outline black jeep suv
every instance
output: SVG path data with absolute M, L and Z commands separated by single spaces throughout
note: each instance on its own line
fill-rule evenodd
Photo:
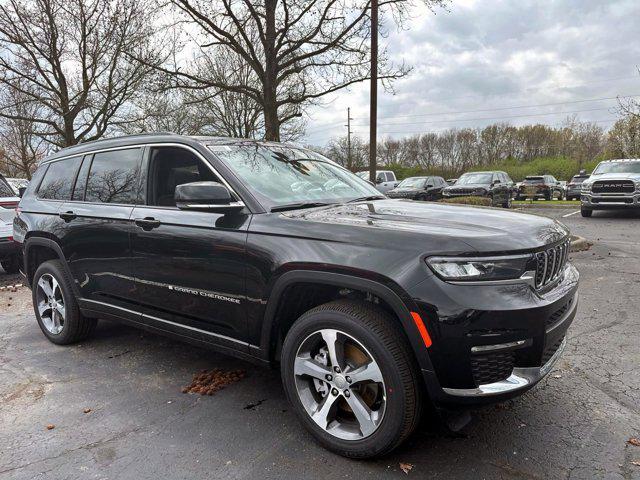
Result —
M 61 150 L 41 163 L 20 203 L 13 236 L 24 248 L 24 273 L 32 290 L 35 316 L 44 335 L 55 344 L 67 344 L 88 337 L 100 318 L 120 321 L 266 364 L 279 364 L 286 393 L 301 422 L 325 447 L 346 456 L 367 457 L 391 451 L 411 433 L 427 400 L 441 407 L 497 401 L 525 392 L 550 371 L 564 349 L 566 332 L 576 313 L 578 273 L 568 261 L 568 229 L 551 219 L 491 209 L 387 199 L 364 181 L 328 159 L 309 150 L 278 143 L 154 134 L 103 140 Z
M 501 206 L 505 208 L 511 208 L 515 185 L 507 173 L 500 171 L 489 171 L 485 172 L 471 172 L 463 174 L 453 185 L 445 187 L 442 191 L 442 197 L 447 198 L 469 196 L 476 196 L 490 198 L 492 206 Z

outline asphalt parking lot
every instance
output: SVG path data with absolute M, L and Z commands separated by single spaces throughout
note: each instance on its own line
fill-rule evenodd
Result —
M 452 479 L 537 478 L 640 478 L 640 447 L 627 442 L 640 434 L 640 215 L 596 212 L 591 219 L 583 219 L 574 207 L 527 210 L 561 219 L 575 233 L 595 242 L 591 250 L 572 254 L 572 259 L 582 275 L 579 312 L 568 336 L 568 346 L 556 369 L 538 386 L 521 397 L 499 405 L 474 411 L 472 421 L 459 434 L 450 434 L 428 421 L 399 451 L 375 461 L 352 461 L 334 455 L 317 446 L 298 424 L 285 399 L 277 371 L 264 369 L 224 356 L 116 324 L 101 322 L 92 340 L 70 347 L 58 347 L 48 342 L 38 329 L 31 309 L 30 292 L 24 288 L 0 294 L 0 478 L 5 479 L 143 479 L 364 478 L 405 478 L 399 463 L 412 464 L 408 477 Z M 180 393 L 197 371 L 213 368 L 246 370 L 246 377 L 211 396 Z

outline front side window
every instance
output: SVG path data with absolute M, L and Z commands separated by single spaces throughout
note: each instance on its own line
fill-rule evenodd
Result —
M 178 185 L 195 182 L 206 181 L 221 182 L 210 169 L 191 152 L 183 148 L 175 147 L 163 147 L 151 149 L 148 189 L 148 205 L 167 207 L 176 207 L 175 190 Z
M 340 203 L 365 197 L 380 196 L 379 192 L 367 182 L 319 154 L 303 149 L 288 148 L 283 150 L 260 145 L 236 145 L 232 146 L 213 146 L 209 147 L 249 188 L 267 207 L 272 208 L 291 204 L 310 203 Z
M 141 148 L 116 150 L 94 154 L 87 181 L 85 201 L 103 203 L 130 204 L 139 203 L 139 199 L 141 187 Z
M 70 200 L 74 181 L 78 168 L 80 165 L 82 157 L 79 156 L 50 163 L 46 172 L 43 180 L 38 190 L 38 197 L 43 199 L 56 200 Z

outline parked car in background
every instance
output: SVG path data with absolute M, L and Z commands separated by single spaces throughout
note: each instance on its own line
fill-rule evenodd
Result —
M 585 180 L 589 178 L 590 174 L 579 174 L 573 176 L 567 185 L 566 198 L 568 200 L 579 200 L 581 192 L 582 184 Z
M 474 172 L 466 173 L 459 178 L 455 185 L 444 188 L 442 192 L 443 197 L 447 198 L 465 196 L 477 196 L 491 198 L 493 206 L 502 206 L 505 208 L 511 208 L 514 189 L 514 184 L 510 177 L 505 172 L 499 171 L 487 171 L 485 172 Z
M 403 198 L 417 200 L 424 200 L 434 201 L 442 198 L 442 191 L 447 185 L 446 181 L 441 177 L 435 176 L 429 176 L 425 177 L 412 177 L 402 180 L 396 188 L 387 192 L 388 198 Z
M 563 198 L 566 198 L 567 188 L 568 181 L 558 181 L 563 190 Z
M 454 205 L 389 199 L 338 164 L 312 151 L 274 142 L 158 134 L 100 140 L 62 149 L 42 162 L 23 197 L 14 224 L 14 236 L 24 247 L 25 282 L 32 290 L 35 322 L 49 341 L 63 346 L 89 337 L 99 317 L 116 320 L 267 365 L 279 365 L 284 391 L 297 418 L 323 446 L 341 455 L 362 458 L 386 454 L 401 444 L 420 423 L 421 412 L 433 404 L 441 407 L 505 401 L 530 389 L 553 369 L 566 345 L 566 333 L 576 314 L 579 273 L 568 261 L 569 230 L 557 221 L 539 216 Z
M 459 179 L 455 178 L 450 178 L 452 179 L 447 179 L 446 181 L 449 186 L 454 185 L 457 181 Z
M 21 196 L 26 189 L 29 183 L 28 179 L 18 178 L 6 178 L 7 183 L 11 186 L 16 195 Z
M 540 199 L 550 200 L 555 199 L 561 200 L 564 199 L 564 190 L 560 183 L 552 175 L 541 175 L 539 176 L 527 176 L 522 183 L 519 188 L 517 195 L 518 199 L 526 199 L 531 198 L 535 200 Z
M 20 200 L 5 178 L 0 173 L 0 264 L 5 272 L 11 274 L 18 273 L 20 265 L 20 246 L 13 241 L 13 222 L 15 215 L 15 210 Z
M 398 186 L 399 182 L 396 178 L 395 173 L 389 170 L 378 170 L 376 173 L 376 178 L 375 187 L 379 192 L 385 193 L 394 188 Z M 355 174 L 361 178 L 367 180 L 369 179 L 369 171 L 362 171 Z
M 640 209 L 640 159 L 619 159 L 600 162 L 589 178 L 583 181 L 581 187 L 581 213 L 583 217 L 591 217 L 593 210 L 618 209 Z

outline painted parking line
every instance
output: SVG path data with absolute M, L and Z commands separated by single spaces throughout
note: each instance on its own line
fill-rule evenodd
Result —
M 568 217 L 574 215 L 581 212 L 580 211 L 580 210 L 567 214 L 563 215 L 563 219 L 565 217 Z

